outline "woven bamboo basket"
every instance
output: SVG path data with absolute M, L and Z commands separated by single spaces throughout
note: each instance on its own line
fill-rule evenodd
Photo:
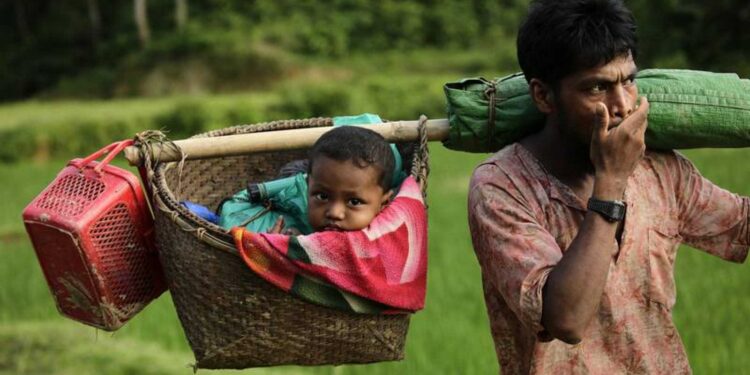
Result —
M 271 180 L 282 165 L 292 160 L 306 158 L 306 150 L 297 150 L 166 163 L 146 161 L 146 169 L 152 189 L 157 242 L 164 271 L 177 313 L 196 360 L 195 368 L 242 368 L 290 364 L 307 365 L 366 363 L 404 359 L 404 345 L 410 318 L 409 314 L 389 315 L 371 315 L 344 312 L 312 304 L 285 293 L 254 274 L 241 260 L 227 231 L 196 216 L 178 203 L 185 199 L 214 209 L 223 199 L 246 187 L 248 181 Z M 332 126 L 330 117 L 237 126 L 201 134 L 194 137 L 208 137 L 313 127 Z M 400 149 L 412 149 L 412 155 L 407 171 L 416 176 L 425 192 L 428 170 L 428 151 L 424 127 L 420 127 L 421 140 L 410 144 L 399 144 Z

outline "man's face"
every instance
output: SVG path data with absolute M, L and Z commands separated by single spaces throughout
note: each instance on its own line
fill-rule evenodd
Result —
M 609 127 L 616 127 L 635 110 L 638 92 L 635 82 L 635 77 L 637 69 L 631 53 L 613 59 L 608 63 L 574 73 L 561 80 L 559 87 L 554 96 L 554 108 L 549 114 L 557 122 L 563 137 L 577 141 L 586 146 L 590 145 L 592 132 L 596 119 L 596 106 L 598 102 L 604 103 L 609 111 L 610 122 Z
M 362 168 L 354 164 L 350 160 L 340 161 L 324 156 L 319 156 L 314 161 L 312 169 L 308 177 L 309 192 L 308 199 L 308 219 L 314 231 L 345 231 L 358 230 L 367 227 L 388 201 L 391 192 L 383 190 L 379 183 L 380 172 L 372 165 Z

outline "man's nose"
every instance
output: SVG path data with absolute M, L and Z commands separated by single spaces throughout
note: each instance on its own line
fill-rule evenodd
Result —
M 634 100 L 624 86 L 620 84 L 613 86 L 609 101 L 609 110 L 611 115 L 621 120 L 627 118 L 633 111 L 633 100 Z

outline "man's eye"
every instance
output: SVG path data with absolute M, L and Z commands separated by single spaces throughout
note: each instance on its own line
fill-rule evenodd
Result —
M 593 94 L 598 94 L 604 91 L 604 86 L 599 84 L 593 86 L 588 90 Z
M 635 82 L 635 78 L 633 77 L 626 79 L 623 84 L 626 86 L 630 86 L 634 84 Z

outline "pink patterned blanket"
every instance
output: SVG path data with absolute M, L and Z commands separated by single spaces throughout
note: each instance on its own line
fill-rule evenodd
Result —
M 331 307 L 365 313 L 398 313 L 413 312 L 423 308 L 426 288 L 427 253 L 427 217 L 422 195 L 418 183 L 410 176 L 403 183 L 394 200 L 363 230 L 346 232 L 317 232 L 309 235 L 295 236 L 250 232 L 238 226 L 232 230 L 236 246 L 247 265 L 260 276 L 277 287 L 312 302 Z

